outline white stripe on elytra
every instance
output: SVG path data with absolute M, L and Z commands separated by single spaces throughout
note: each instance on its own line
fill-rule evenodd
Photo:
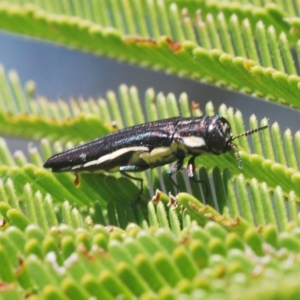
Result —
M 179 123 L 181 125 L 188 125 L 195 122 L 195 120 L 180 120 Z
M 203 138 L 194 136 L 187 136 L 189 137 L 184 137 L 182 138 L 183 142 L 184 145 L 188 147 L 197 148 L 201 147 L 206 145 L 205 140 Z
M 135 147 L 131 147 L 123 148 L 119 149 L 113 152 L 100 157 L 96 160 L 91 161 L 84 164 L 83 166 L 84 168 L 87 167 L 95 165 L 99 165 L 105 162 L 106 161 L 110 161 L 115 159 L 129 152 L 148 152 L 149 150 L 149 148 L 144 146 L 133 146 Z
M 79 165 L 77 165 L 72 167 L 71 170 L 74 170 L 79 169 L 83 167 L 83 164 Z

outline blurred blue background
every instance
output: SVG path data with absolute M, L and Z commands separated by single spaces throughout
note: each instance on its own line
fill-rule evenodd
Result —
M 110 89 L 117 92 L 120 84 L 134 85 L 138 88 L 141 99 L 147 88 L 152 87 L 158 92 L 162 92 L 166 94 L 171 92 L 178 96 L 183 92 L 187 93 L 190 100 L 198 102 L 201 108 L 209 101 L 213 102 L 216 108 L 222 103 L 242 111 L 246 122 L 245 126 L 248 128 L 247 119 L 254 113 L 260 119 L 267 116 L 271 124 L 277 121 L 281 127 L 282 131 L 289 127 L 294 134 L 299 128 L 299 112 L 288 108 L 244 95 L 198 82 L 174 76 L 105 58 L 62 47 L 57 45 L 6 33 L 0 30 L 0 63 L 5 67 L 6 71 L 13 69 L 17 71 L 22 84 L 29 80 L 35 81 L 37 88 L 37 93 L 53 100 L 61 97 L 66 99 L 72 96 L 95 97 L 101 96 L 105 97 L 106 91 Z M 13 139 L 9 139 L 9 145 L 12 150 L 27 147 L 28 141 L 19 142 Z

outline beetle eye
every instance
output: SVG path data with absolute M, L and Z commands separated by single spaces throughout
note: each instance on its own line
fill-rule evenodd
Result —
M 220 154 L 228 151 L 232 148 L 228 145 L 232 138 L 232 135 L 231 128 L 227 120 L 221 117 L 217 117 L 214 122 L 209 125 L 207 129 L 207 144 L 209 148 L 212 152 L 216 154 Z

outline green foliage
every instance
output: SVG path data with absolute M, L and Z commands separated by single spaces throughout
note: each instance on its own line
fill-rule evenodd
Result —
M 56 1 L 51 2 L 47 1 L 27 1 L 25 6 L 19 4 L 13 5 L 0 1 L 0 28 L 23 34 L 46 39 L 83 50 L 134 63 L 219 85 L 291 106 L 299 108 L 299 80 L 290 47 L 296 43 L 299 35 L 296 18 L 289 19 L 285 13 L 286 8 L 270 4 L 263 7 L 231 4 L 227 2 L 211 1 L 203 1 L 173 2 L 169 5 L 163 1 L 146 1 L 134 0 L 109 2 L 102 0 L 89 1 L 84 10 L 80 1 L 71 1 L 72 5 L 65 0 L 63 5 L 55 5 Z M 297 51 L 297 59 L 299 62 L 299 51 Z M 187 9 L 180 10 L 183 5 Z
M 241 299 L 280 299 L 299 298 L 299 223 L 300 175 L 299 170 L 300 136 L 298 131 L 293 137 L 289 129 L 282 132 L 277 123 L 269 124 L 269 130 L 236 140 L 243 163 L 243 170 L 239 171 L 234 153 L 229 153 L 219 156 L 202 156 L 197 159 L 197 177 L 205 180 L 206 185 L 186 181 L 180 172 L 176 179 L 182 192 L 175 196 L 176 192 L 166 177 L 167 166 L 140 174 L 145 182 L 143 194 L 139 197 L 140 187 L 134 181 L 115 175 L 52 173 L 42 167 L 44 161 L 54 153 L 121 128 L 149 121 L 178 115 L 197 116 L 203 113 L 195 104 L 191 104 L 184 92 L 177 100 L 173 94 L 164 95 L 148 89 L 144 97 L 140 97 L 135 87 L 120 86 L 118 94 L 108 91 L 105 99 L 73 99 L 54 102 L 35 95 L 35 85 L 31 81 L 22 89 L 16 71 L 7 72 L 0 67 L 0 134 L 40 141 L 41 151 L 32 146 L 27 155 L 19 151 L 12 156 L 4 140 L 0 139 L 0 221 L 0 299 L 117 299 Z M 0 28 L 9 31 L 55 42 L 63 45 L 222 86 L 300 109 L 299 95 L 300 79 L 297 72 L 299 60 L 299 9 L 292 1 L 269 3 L 262 6 L 255 0 L 245 6 L 244 1 L 178 0 L 127 0 L 123 1 L 91 0 L 84 2 L 75 0 L 51 1 L 0 1 Z M 217 110 L 208 102 L 203 111 L 208 115 L 219 113 L 228 119 L 235 134 L 267 124 L 267 119 L 259 121 L 253 115 L 245 126 L 241 113 L 223 105 Z M 142 109 L 142 101 L 147 109 L 145 115 Z

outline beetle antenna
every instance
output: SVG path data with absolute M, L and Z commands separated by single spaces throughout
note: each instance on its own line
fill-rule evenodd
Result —
M 241 137 L 250 135 L 257 132 L 268 128 L 268 125 L 264 125 L 266 126 L 262 126 L 262 127 L 251 130 L 249 130 L 243 133 L 237 135 L 232 138 L 231 141 L 233 141 L 233 140 Z
M 230 143 L 229 144 L 230 147 L 235 151 L 235 155 L 237 159 L 238 163 L 238 167 L 241 171 L 242 167 L 242 160 L 240 156 L 236 145 L 232 143 L 231 142 L 235 139 L 239 138 L 240 137 L 247 136 L 257 132 L 268 128 L 268 125 L 267 125 L 251 130 L 249 130 L 243 133 L 237 135 L 232 138 Z
M 229 143 L 229 146 L 232 147 L 230 148 L 234 150 L 236 158 L 237 158 L 238 163 L 238 167 L 241 171 L 242 167 L 242 160 L 238 151 L 238 149 L 236 145 L 232 143 Z

